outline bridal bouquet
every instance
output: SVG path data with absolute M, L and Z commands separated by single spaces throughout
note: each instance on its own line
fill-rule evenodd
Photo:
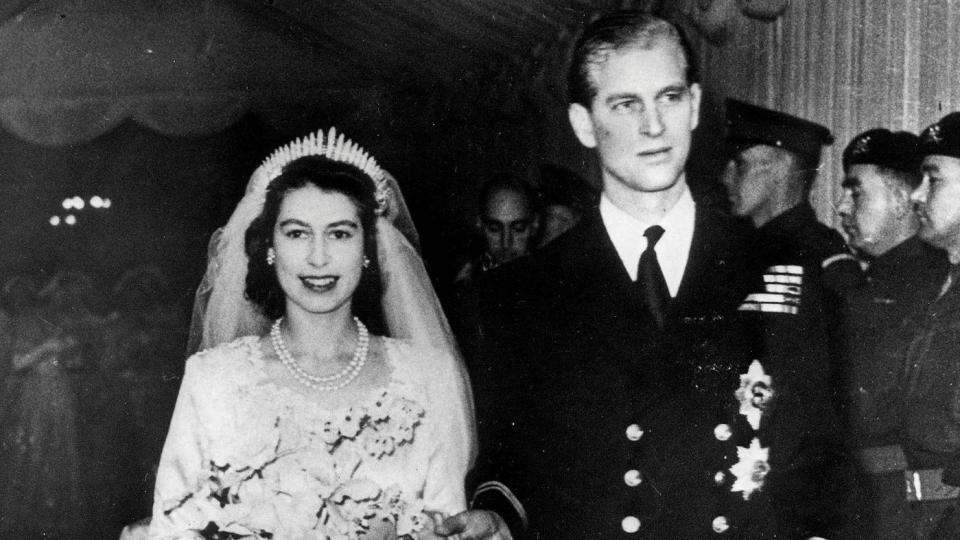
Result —
M 424 528 L 432 520 L 425 514 L 421 501 L 405 496 L 397 485 L 384 488 L 369 479 L 355 475 L 363 460 L 378 460 L 393 454 L 401 446 L 411 442 L 423 410 L 413 402 L 400 398 L 392 398 L 385 393 L 373 406 L 345 410 L 316 420 L 316 430 L 305 430 L 300 423 L 277 418 L 267 437 L 252 437 L 239 442 L 234 454 L 209 460 L 195 490 L 165 513 L 165 518 L 177 522 L 179 530 L 189 530 L 205 539 L 268 538 L 279 540 L 292 538 L 371 539 L 385 535 L 403 538 Z

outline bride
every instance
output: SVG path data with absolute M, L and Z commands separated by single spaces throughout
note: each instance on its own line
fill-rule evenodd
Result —
M 193 342 L 203 350 L 189 358 L 159 466 L 150 531 L 150 538 L 430 538 L 435 524 L 465 509 L 464 478 L 476 451 L 471 400 L 463 366 L 416 249 L 417 239 L 395 182 L 363 150 L 331 131 L 326 135 L 318 133 L 279 149 L 253 174 L 246 193 L 225 228 L 212 240 L 209 267 L 196 299 Z

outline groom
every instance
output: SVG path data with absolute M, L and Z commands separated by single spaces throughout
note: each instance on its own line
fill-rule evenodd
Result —
M 589 24 L 575 49 L 569 77 L 569 119 L 579 142 L 598 153 L 603 183 L 601 203 L 579 225 L 540 252 L 493 272 L 479 287 L 482 353 L 473 358 L 481 447 L 472 510 L 449 518 L 437 532 L 471 538 L 712 538 L 808 537 L 829 535 L 837 522 L 838 498 L 824 480 L 837 472 L 837 444 L 827 436 L 831 414 L 822 357 L 806 354 L 793 332 L 801 327 L 803 267 L 773 266 L 754 250 L 751 232 L 730 218 L 694 203 L 684 175 L 692 134 L 698 123 L 701 93 L 691 52 L 676 27 L 661 19 L 630 11 L 613 13 Z

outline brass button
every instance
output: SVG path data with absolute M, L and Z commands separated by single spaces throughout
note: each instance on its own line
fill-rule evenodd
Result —
M 632 516 L 628 516 L 622 519 L 621 526 L 624 532 L 632 534 L 638 532 L 641 526 L 641 521 L 636 517 Z
M 724 423 L 721 423 L 716 426 L 714 430 L 714 434 L 717 440 L 721 441 L 725 441 L 729 440 L 732 436 L 732 431 L 729 425 Z
M 712 528 L 715 533 L 721 534 L 727 531 L 730 527 L 727 518 L 724 516 L 717 516 L 712 522 Z
M 632 424 L 627 427 L 626 431 L 626 435 L 629 440 L 634 442 L 639 441 L 642 437 L 644 433 L 643 429 L 637 424 Z
M 642 476 L 639 470 L 632 469 L 627 471 L 624 475 L 624 481 L 627 486 L 631 487 L 635 487 L 641 484 L 642 480 Z

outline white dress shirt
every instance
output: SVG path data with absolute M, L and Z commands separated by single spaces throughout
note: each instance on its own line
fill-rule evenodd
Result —
M 631 280 L 636 281 L 640 256 L 647 246 L 647 240 L 643 232 L 652 225 L 659 225 L 664 229 L 664 233 L 654 248 L 671 297 L 676 297 L 689 256 L 694 229 L 696 207 L 688 188 L 684 186 L 684 191 L 677 203 L 656 223 L 646 223 L 639 221 L 616 206 L 605 194 L 601 195 L 599 210 L 606 230 Z

